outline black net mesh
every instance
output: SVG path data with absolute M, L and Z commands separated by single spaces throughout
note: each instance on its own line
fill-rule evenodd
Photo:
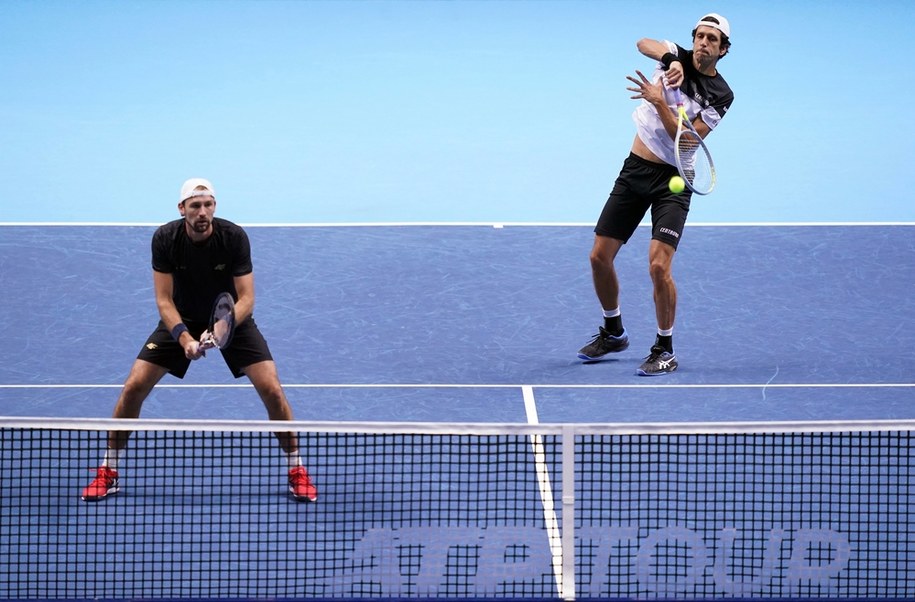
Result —
M 119 492 L 94 503 L 81 499 L 105 452 L 107 431 L 81 428 L 0 427 L 0 599 L 478 598 L 681 599 L 738 598 L 781 599 L 915 598 L 915 525 L 913 521 L 913 444 L 909 431 L 662 434 L 577 433 L 544 425 L 542 437 L 506 425 L 504 434 L 473 434 L 439 425 L 434 432 L 298 431 L 301 456 L 320 493 L 315 503 L 296 503 L 288 492 L 288 460 L 270 431 L 137 429 L 117 467 Z M 574 555 L 572 574 L 562 572 L 563 556 Z M 563 458 L 563 438 L 574 443 Z

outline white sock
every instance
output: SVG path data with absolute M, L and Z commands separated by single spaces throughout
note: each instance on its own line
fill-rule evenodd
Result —
M 295 452 L 286 453 L 287 462 L 290 470 L 303 465 L 301 458 L 298 451 L 293 451 Z
M 673 328 L 668 329 L 664 329 L 658 328 L 658 335 L 661 336 L 672 336 Z
M 110 448 L 106 450 L 102 463 L 102 465 L 116 471 L 118 470 L 119 462 L 124 459 L 125 449 L 112 449 Z
M 609 310 L 603 308 L 603 318 L 611 318 L 616 317 L 621 315 L 621 311 L 619 307 Z

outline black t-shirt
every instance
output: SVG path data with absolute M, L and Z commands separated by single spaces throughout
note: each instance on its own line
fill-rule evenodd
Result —
M 734 100 L 734 94 L 720 72 L 713 76 L 704 75 L 696 70 L 692 61 L 693 52 L 668 41 L 664 41 L 669 50 L 676 53 L 684 69 L 684 81 L 680 86 L 684 107 L 690 119 L 694 119 L 698 115 L 712 131 L 722 119 Z M 666 130 L 655 106 L 644 100 L 634 109 L 633 116 L 639 138 L 655 155 L 670 165 L 676 165 L 673 146 L 673 140 Z M 665 75 L 665 70 L 659 62 L 651 80 L 658 83 Z M 666 90 L 665 98 L 671 110 L 676 112 L 676 98 L 672 92 Z
M 159 227 L 152 237 L 152 267 L 156 272 L 173 274 L 173 300 L 183 320 L 191 322 L 208 322 L 213 303 L 218 294 L 225 291 L 230 293 L 237 299 L 234 277 L 247 275 L 253 271 L 248 237 L 241 227 L 229 221 L 219 218 L 213 218 L 213 234 L 201 243 L 193 243 L 187 234 L 184 219 L 175 220 Z
M 722 75 L 718 72 L 715 76 L 705 75 L 696 70 L 693 61 L 693 52 L 677 45 L 677 54 L 684 71 L 684 82 L 681 86 L 681 91 L 684 97 L 698 105 L 697 111 L 712 130 L 725 115 L 734 99 L 734 94 Z

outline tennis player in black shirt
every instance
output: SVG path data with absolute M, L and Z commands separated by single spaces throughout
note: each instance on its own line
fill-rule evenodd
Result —
M 644 38 L 638 41 L 637 48 L 645 56 L 657 61 L 655 72 L 650 79 L 637 70 L 638 78 L 627 77 L 636 86 L 627 88 L 640 103 L 633 114 L 636 132 L 631 149 L 598 220 L 590 258 L 594 288 L 603 312 L 603 324 L 591 341 L 579 350 L 578 357 L 588 362 L 603 361 L 629 347 L 629 335 L 623 325 L 620 304 L 620 287 L 614 261 L 622 246 L 626 244 L 650 208 L 652 226 L 648 257 L 658 331 L 649 354 L 635 373 L 644 377 L 673 373 L 680 366 L 672 343 L 677 300 L 677 289 L 673 277 L 672 262 L 683 234 L 691 199 L 691 191 L 674 192 L 669 187 L 670 178 L 677 174 L 674 145 L 678 125 L 675 98 L 669 98 L 671 88 L 680 88 L 685 108 L 700 136 L 705 137 L 720 123 L 734 100 L 733 92 L 717 68 L 718 62 L 730 51 L 730 23 L 720 14 L 711 13 L 702 17 L 692 30 L 692 51 L 669 41 Z
M 182 379 L 191 362 L 203 356 L 198 340 L 208 325 L 213 302 L 220 292 L 229 291 L 235 299 L 236 328 L 230 345 L 219 351 L 235 377 L 247 376 L 262 400 L 271 420 L 293 420 L 293 414 L 278 377 L 276 366 L 266 341 L 258 329 L 252 315 L 255 299 L 255 290 L 249 241 L 243 229 L 232 222 L 215 217 L 216 194 L 211 182 L 195 177 L 182 185 L 178 208 L 181 218 L 158 227 L 152 238 L 152 262 L 154 286 L 160 321 L 139 352 L 114 408 L 114 418 L 138 418 L 144 401 L 157 383 L 168 373 Z M 108 447 L 96 477 L 82 492 L 82 500 L 97 501 L 118 492 L 119 463 L 123 458 L 130 433 L 126 431 L 111 431 L 108 438 Z M 298 501 L 315 501 L 318 493 L 300 459 L 297 438 L 293 432 L 277 433 L 280 445 L 288 460 L 289 493 Z

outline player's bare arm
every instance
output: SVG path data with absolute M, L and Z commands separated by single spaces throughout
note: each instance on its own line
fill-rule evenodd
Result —
M 182 319 L 173 301 L 173 275 L 156 271 L 153 271 L 153 280 L 156 302 L 161 319 L 169 331 L 182 322 Z M 181 339 L 185 338 L 184 334 L 181 335 Z M 192 338 L 188 334 L 187 338 Z
M 240 324 L 246 320 L 253 312 L 255 301 L 255 293 L 254 278 L 253 272 L 242 276 L 236 276 L 234 280 L 237 296 L 235 305 L 236 325 Z
M 668 45 L 664 42 L 647 38 L 643 38 L 637 42 L 637 47 L 640 53 L 649 58 L 659 61 L 670 51 Z M 674 61 L 670 63 L 665 76 L 670 87 L 679 87 L 683 80 L 684 75 L 682 64 L 678 61 Z
M 698 116 L 692 120 L 693 127 L 697 130 L 696 131 L 702 139 L 705 139 L 711 130 L 699 116 Z
M 172 331 L 177 325 L 182 323 L 182 319 L 173 301 L 173 276 L 169 274 L 153 271 L 154 288 L 156 301 L 160 317 L 168 330 Z M 182 346 L 188 359 L 198 359 L 203 355 L 199 352 L 197 341 L 186 331 L 179 335 L 178 343 Z

